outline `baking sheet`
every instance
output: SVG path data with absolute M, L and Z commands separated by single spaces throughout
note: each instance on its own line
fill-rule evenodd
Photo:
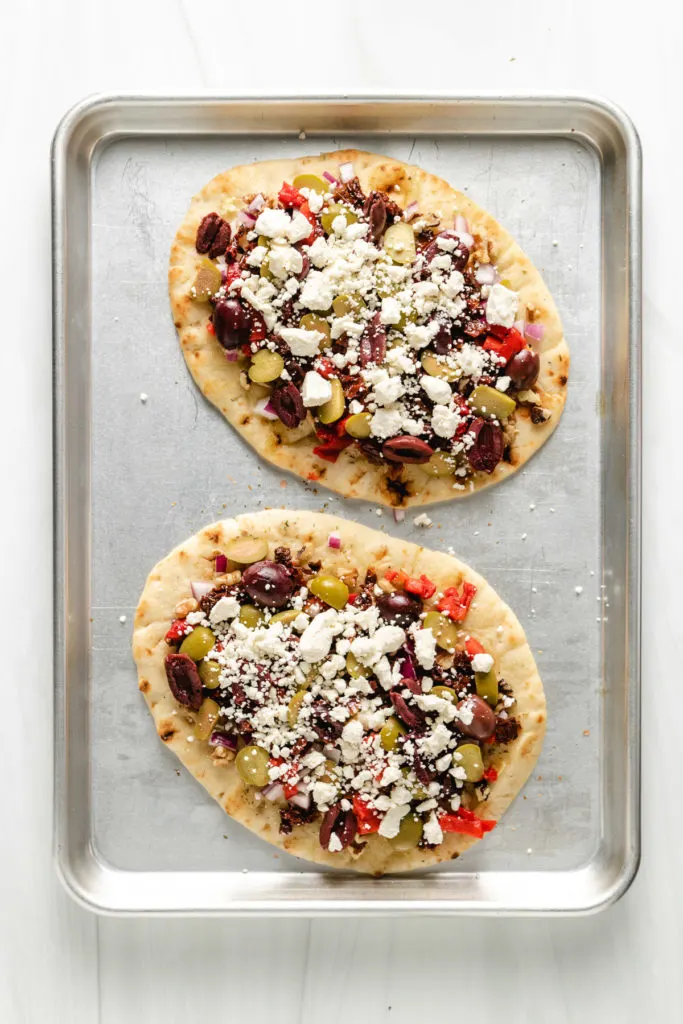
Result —
M 608 679 L 609 645 L 626 639 L 627 579 L 608 550 L 608 536 L 624 555 L 611 509 L 632 483 L 625 474 L 606 491 L 617 451 L 609 445 L 614 424 L 605 414 L 610 397 L 603 360 L 613 363 L 630 338 L 614 331 L 605 273 L 605 155 L 583 135 L 522 132 L 322 135 L 302 140 L 265 134 L 191 135 L 189 120 L 185 132 L 141 132 L 95 147 L 89 171 L 90 320 L 81 324 L 89 362 L 83 383 L 90 395 L 88 525 L 91 541 L 78 564 L 87 577 L 90 632 L 88 679 L 71 679 L 89 713 L 77 756 L 87 769 L 88 785 L 77 828 L 89 851 L 79 863 L 90 879 L 79 895 L 91 904 L 125 910 L 253 909 L 364 909 L 386 900 L 408 908 L 426 900 L 435 910 L 557 910 L 604 901 L 615 884 L 608 868 L 617 850 L 626 862 L 632 840 L 607 807 L 612 773 L 634 768 L 620 709 L 634 679 Z M 426 873 L 421 883 L 346 879 L 276 851 L 227 817 L 160 743 L 137 687 L 130 646 L 133 611 L 147 572 L 157 560 L 197 528 L 220 517 L 271 505 L 324 510 L 444 551 L 451 547 L 489 580 L 520 617 L 538 664 L 548 699 L 548 731 L 544 750 L 531 780 L 492 835 L 458 862 Z M 434 524 L 426 530 L 412 524 L 418 508 L 396 525 L 390 511 L 368 503 L 347 501 L 281 472 L 261 461 L 196 389 L 181 357 L 169 311 L 166 276 L 170 242 L 193 194 L 218 171 L 239 163 L 300 155 L 350 144 L 417 163 L 461 188 L 504 223 L 541 271 L 559 307 L 572 357 L 569 397 L 559 429 L 524 469 L 502 485 L 463 500 L 426 509 Z M 154 878 L 157 896 L 136 895 L 136 881 Z

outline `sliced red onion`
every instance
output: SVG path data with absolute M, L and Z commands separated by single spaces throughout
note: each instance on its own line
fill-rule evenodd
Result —
M 339 533 L 334 532 L 329 535 L 328 540 L 328 547 L 336 549 L 341 549 L 342 543 Z
M 310 793 L 297 793 L 288 799 L 290 803 L 307 811 L 310 806 L 311 800 Z
M 407 223 L 416 217 L 418 213 L 418 205 L 417 201 L 411 201 L 405 209 L 403 214 L 403 218 Z
M 256 222 L 256 219 L 244 210 L 239 210 L 237 216 L 237 217 L 241 224 L 242 224 L 249 228 L 253 228 Z
M 227 556 L 224 554 L 218 554 L 215 559 L 215 569 L 216 573 L 223 573 L 227 571 Z
M 351 180 L 355 176 L 352 162 L 345 162 L 339 166 L 339 170 L 341 182 L 345 183 Z
M 258 193 L 246 209 L 249 214 L 254 214 L 261 210 L 265 204 L 265 200 L 262 194 Z
M 193 597 L 198 601 L 213 589 L 213 584 L 209 582 L 199 581 L 192 581 L 190 585 Z
M 393 515 L 394 521 L 398 523 L 404 521 L 406 517 L 405 510 L 393 508 Z
M 455 224 L 454 224 L 456 232 L 461 233 L 463 232 L 468 233 L 469 229 L 468 223 L 464 216 L 457 214 L 455 218 Z
M 322 175 L 328 182 L 335 185 L 338 184 L 338 180 L 327 171 L 323 171 Z
M 324 756 L 335 764 L 339 764 L 341 757 L 341 752 L 335 747 L 331 745 L 326 745 L 321 749 Z
M 495 267 L 491 264 L 482 264 L 475 270 L 475 280 L 481 285 L 491 285 L 495 283 L 496 277 L 496 272 Z
M 254 411 L 259 415 L 268 420 L 277 420 L 279 417 L 272 405 L 269 398 L 262 398 L 254 405 Z
M 402 678 L 413 680 L 417 679 L 415 668 L 411 657 L 406 654 L 401 664 L 400 669 Z
M 270 783 L 260 791 L 262 796 L 269 801 L 276 801 L 284 799 L 284 789 L 281 783 L 277 782 Z
M 458 231 L 457 233 L 460 240 L 468 249 L 474 248 L 475 240 L 471 234 L 466 231 Z
M 232 362 L 236 362 L 239 357 L 239 353 L 235 348 L 230 350 L 225 350 L 225 354 L 227 361 Z
M 527 339 L 532 342 L 539 342 L 543 339 L 544 331 L 543 325 L 539 324 L 527 323 L 524 328 L 524 334 Z
M 218 731 L 212 732 L 208 742 L 210 746 L 219 747 L 230 750 L 235 751 L 237 750 L 237 742 L 236 738 Z

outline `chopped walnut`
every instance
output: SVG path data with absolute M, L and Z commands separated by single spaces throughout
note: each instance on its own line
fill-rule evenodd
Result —
M 175 616 L 179 618 L 184 618 L 189 614 L 198 610 L 199 606 L 198 602 L 193 598 L 188 598 L 176 604 L 174 611 Z
M 235 752 L 224 747 L 216 746 L 213 749 L 210 755 L 212 761 L 219 766 L 226 766 L 234 760 L 236 755 Z

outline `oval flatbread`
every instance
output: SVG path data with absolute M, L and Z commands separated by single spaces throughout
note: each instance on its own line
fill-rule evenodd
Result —
M 153 568 L 136 611 L 133 650 L 142 690 L 161 739 L 229 815 L 271 844 L 312 862 L 374 874 L 414 870 L 455 858 L 490 830 L 523 786 L 539 755 L 545 730 L 545 698 L 533 657 L 518 619 L 484 579 L 459 560 L 335 517 L 316 513 L 269 510 L 219 521 L 188 539 Z M 237 570 L 229 556 L 260 557 L 258 564 Z
M 377 501 L 390 506 L 415 506 L 459 497 L 498 482 L 516 470 L 546 441 L 558 423 L 565 401 L 570 357 L 555 304 L 537 269 L 507 232 L 482 208 L 435 175 L 397 160 L 351 149 L 293 160 L 277 160 L 233 168 L 215 177 L 195 196 L 172 244 L 169 277 L 171 306 L 184 357 L 200 390 L 267 461 L 348 497 Z M 269 210 L 252 209 L 251 234 L 244 228 L 236 245 L 239 217 L 257 194 L 270 206 L 302 202 L 302 195 L 277 199 L 281 187 L 303 174 L 337 173 L 350 163 L 361 191 L 340 208 L 345 217 L 325 229 L 336 246 L 330 255 L 320 223 L 310 260 L 309 239 L 300 239 L 301 208 L 289 205 L 290 222 L 279 229 Z M 387 232 L 378 235 L 380 278 L 366 279 L 374 257 L 360 233 L 378 196 L 374 215 L 393 230 L 403 210 L 417 233 L 417 262 L 404 265 L 400 237 L 392 251 L 398 263 L 387 257 Z M 256 332 L 243 331 L 229 362 L 213 328 L 209 301 L 197 301 L 196 281 L 202 280 L 199 295 L 239 299 L 256 319 Z M 286 375 L 266 385 L 250 382 L 247 344 L 254 351 L 267 345 L 285 356 Z M 265 399 L 295 382 L 306 400 L 287 425 L 263 411 Z M 519 346 L 536 351 L 539 378 L 528 387 L 518 365 L 512 380 L 506 371 Z M 315 358 L 310 354 L 310 327 L 299 326 L 303 316 L 324 316 L 332 335 Z M 226 270 L 223 254 L 229 222 L 233 244 L 227 258 L 244 273 L 236 285 L 231 277 L 217 294 L 216 271 L 207 264 Z M 328 400 L 331 375 L 341 379 L 346 400 L 343 414 L 336 408 L 323 423 L 323 402 Z M 444 335 L 435 336 L 437 320 L 444 320 L 455 342 L 440 362 L 423 368 L 424 356 L 444 347 Z M 343 291 L 363 300 L 361 304 L 331 307 L 330 274 Z M 350 438 L 344 418 L 362 412 L 369 438 Z M 311 196 L 303 208 L 313 224 L 320 221 L 333 198 L 329 196 L 316 216 L 308 207 L 320 201 Z M 426 392 L 421 380 L 432 373 L 438 380 Z M 482 435 L 477 427 L 494 418 L 494 439 L 488 425 Z M 443 392 L 443 376 L 449 377 L 453 393 Z M 378 326 L 385 336 L 372 347 Z M 304 388 L 303 374 L 316 370 Z M 436 464 L 425 462 L 436 451 Z

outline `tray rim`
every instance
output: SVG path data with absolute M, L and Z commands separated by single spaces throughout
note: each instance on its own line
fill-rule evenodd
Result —
M 175 96 L 159 93 L 116 92 L 90 95 L 73 105 L 58 122 L 51 144 L 53 333 L 54 606 L 54 717 L 53 858 L 57 875 L 69 895 L 83 908 L 108 916 L 362 916 L 444 915 L 573 916 L 595 913 L 613 904 L 628 890 L 637 873 L 641 854 L 640 700 L 641 682 L 641 518 L 642 404 L 641 381 L 642 339 L 642 152 L 639 136 L 631 119 L 617 104 L 594 94 L 551 92 L 426 92 L 397 95 L 387 90 L 368 93 L 361 90 L 312 96 L 260 94 L 237 90 L 226 96 L 209 91 Z M 328 103 L 383 104 L 388 106 L 468 103 L 561 106 L 587 109 L 618 131 L 625 150 L 627 209 L 626 222 L 630 260 L 626 277 L 628 301 L 628 355 L 632 373 L 628 385 L 629 431 L 627 496 L 629 512 L 625 547 L 629 596 L 624 623 L 629 671 L 625 686 L 627 760 L 630 782 L 626 791 L 627 826 L 623 854 L 615 879 L 595 898 L 556 907 L 502 906 L 477 900 L 361 899 L 239 899 L 219 907 L 126 907 L 99 897 L 67 855 L 68 825 L 67 744 L 64 737 L 68 680 L 65 662 L 67 582 L 64 576 L 67 519 L 65 422 L 66 416 L 64 357 L 67 331 L 62 259 L 66 253 L 65 208 L 68 147 L 87 118 L 117 104 L 131 104 L 140 109 L 160 104 L 177 108 L 209 104 L 223 107 L 246 102 L 266 104 L 300 103 L 314 110 Z M 596 139 L 586 132 L 542 129 L 506 131 L 490 127 L 459 132 L 464 135 L 575 137 L 601 151 Z M 102 132 L 90 147 L 87 160 L 89 172 L 96 151 L 117 137 L 157 134 L 148 129 Z M 89 864 L 103 876 L 126 875 L 142 879 L 152 873 L 123 871 L 102 862 L 88 845 Z M 553 874 L 553 878 L 578 878 L 596 863 L 595 858 L 583 867 Z M 200 128 L 172 132 L 189 136 L 225 134 L 225 130 Z M 335 135 L 363 134 L 364 130 L 342 129 Z M 323 131 L 305 130 L 312 140 Z M 290 134 L 286 129 L 256 134 Z M 488 875 L 510 877 L 511 872 L 496 872 Z M 373 128 L 371 134 L 392 134 Z

